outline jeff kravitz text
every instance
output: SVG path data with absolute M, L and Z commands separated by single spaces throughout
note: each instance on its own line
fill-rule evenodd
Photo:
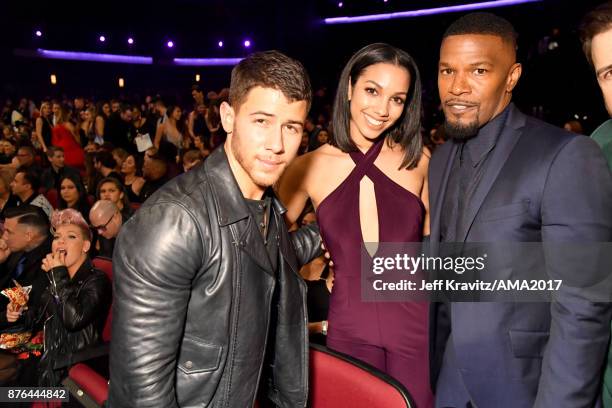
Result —
M 562 284 L 562 280 L 500 280 L 487 281 L 477 280 L 470 282 L 459 282 L 453 279 L 423 280 L 419 282 L 403 279 L 396 282 L 386 282 L 379 279 L 373 281 L 373 289 L 377 291 L 558 291 Z

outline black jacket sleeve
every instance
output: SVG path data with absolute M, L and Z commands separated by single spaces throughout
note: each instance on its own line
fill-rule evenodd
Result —
M 315 258 L 322 254 L 321 244 L 322 242 L 319 232 L 319 228 L 317 223 L 313 223 L 302 227 L 297 230 L 290 233 L 290 238 L 296 253 L 297 260 L 300 267 L 310 262 Z
M 190 211 L 180 203 L 164 201 L 143 207 L 124 225 L 117 240 L 113 258 L 114 274 L 113 339 L 111 343 L 109 407 L 177 407 L 175 387 L 175 376 L 179 347 L 183 333 L 193 278 L 202 266 L 205 256 L 203 248 L 210 239 L 210 233 L 203 232 Z

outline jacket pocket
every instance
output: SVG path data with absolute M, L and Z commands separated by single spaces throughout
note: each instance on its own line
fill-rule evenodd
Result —
M 523 214 L 527 212 L 529 208 L 530 200 L 523 200 L 523 201 L 515 203 L 484 209 L 480 212 L 478 217 L 478 221 L 491 221 L 495 220 L 508 218 L 516 216 Z
M 543 358 L 545 348 L 549 338 L 549 332 L 514 330 L 510 330 L 509 332 L 512 350 L 515 357 L 520 358 Z
M 218 370 L 222 353 L 222 347 L 208 343 L 200 339 L 185 336 L 182 343 L 178 363 L 178 368 L 186 374 L 194 374 Z

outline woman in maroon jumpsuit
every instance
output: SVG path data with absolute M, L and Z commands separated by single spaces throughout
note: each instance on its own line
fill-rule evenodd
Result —
M 386 44 L 372 44 L 357 52 L 347 64 L 341 76 L 334 106 L 331 143 L 297 158 L 289 167 L 280 181 L 278 191 L 288 210 L 287 219 L 293 223 L 309 198 L 315 206 L 321 234 L 334 262 L 334 284 L 330 300 L 327 346 L 366 362 L 397 379 L 406 386 L 419 408 L 433 407 L 433 397 L 429 384 L 428 330 L 428 304 L 424 302 L 367 302 L 362 299 L 361 281 L 362 258 L 370 262 L 372 254 L 361 254 L 364 242 L 380 248 L 379 242 L 420 242 L 424 233 L 428 233 L 427 171 L 429 152 L 424 149 L 420 136 L 421 90 L 418 70 L 412 58 L 405 52 Z

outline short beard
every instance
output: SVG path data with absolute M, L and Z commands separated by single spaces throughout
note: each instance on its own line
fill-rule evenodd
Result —
M 451 139 L 455 141 L 462 142 L 466 141 L 474 137 L 478 134 L 479 128 L 477 120 L 466 125 L 463 125 L 459 123 L 452 123 L 447 120 L 445 120 L 444 126 L 445 134 Z

